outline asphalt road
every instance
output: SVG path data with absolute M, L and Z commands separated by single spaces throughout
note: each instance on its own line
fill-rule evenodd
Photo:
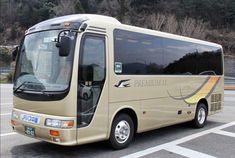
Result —
M 65 147 L 51 144 L 30 138 L 14 133 L 13 132 L 10 126 L 10 122 L 12 103 L 12 85 L 2 84 L 0 86 L 1 120 L 1 157 L 53 157 L 98 157 L 103 158 L 114 157 L 135 158 L 133 157 L 162 158 L 182 158 L 186 157 L 197 158 L 212 158 L 216 157 L 225 158 L 235 158 L 235 91 L 225 91 L 225 106 L 223 112 L 209 117 L 207 125 L 202 129 L 193 129 L 187 124 L 181 124 L 144 133 L 137 135 L 131 145 L 126 149 L 118 151 L 114 151 L 108 146 L 106 142 L 102 142 L 72 147 Z

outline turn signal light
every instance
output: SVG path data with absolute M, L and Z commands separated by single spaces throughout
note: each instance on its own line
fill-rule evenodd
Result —
M 16 125 L 16 122 L 13 120 L 11 120 L 11 125 L 14 126 Z
M 70 26 L 70 22 L 64 22 L 64 27 L 66 28 Z
M 72 120 L 68 120 L 70 121 L 62 121 L 61 127 L 64 128 L 72 128 L 74 124 L 74 121 Z
M 50 135 L 53 136 L 57 136 L 58 138 L 59 134 L 59 131 L 55 130 L 50 130 Z

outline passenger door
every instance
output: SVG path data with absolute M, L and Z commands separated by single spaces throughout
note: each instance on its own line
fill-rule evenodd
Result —
M 77 103 L 77 128 L 78 126 L 77 139 L 78 143 L 89 142 L 94 140 L 92 139 L 102 139 L 102 137 L 106 136 L 108 123 L 108 97 L 107 93 L 108 89 L 106 85 L 109 84 L 105 83 L 106 73 L 106 38 L 104 35 L 100 35 L 88 33 L 83 35 L 81 42 L 81 46 L 79 60 L 78 84 Z

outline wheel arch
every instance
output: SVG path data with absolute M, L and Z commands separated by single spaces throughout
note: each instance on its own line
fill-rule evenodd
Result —
M 124 106 L 126 107 L 123 107 L 117 110 L 112 117 L 110 123 L 109 128 L 108 137 L 110 136 L 111 128 L 112 128 L 112 124 L 114 120 L 119 114 L 123 113 L 129 115 L 133 121 L 134 125 L 134 132 L 135 134 L 138 128 L 138 119 L 137 115 L 135 111 L 132 107 L 128 106 Z
M 208 101 L 204 98 L 203 98 L 199 100 L 197 104 L 197 108 L 199 104 L 202 103 L 206 106 L 207 110 L 207 114 L 209 114 L 209 110 Z

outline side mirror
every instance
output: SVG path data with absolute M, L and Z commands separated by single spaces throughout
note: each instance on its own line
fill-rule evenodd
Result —
M 56 46 L 57 47 L 59 48 L 59 55 L 62 56 L 68 56 L 70 51 L 71 40 L 70 37 L 66 36 L 61 36 L 59 41 L 57 41 Z
M 15 61 L 19 50 L 19 46 L 16 46 L 12 52 L 12 61 Z

